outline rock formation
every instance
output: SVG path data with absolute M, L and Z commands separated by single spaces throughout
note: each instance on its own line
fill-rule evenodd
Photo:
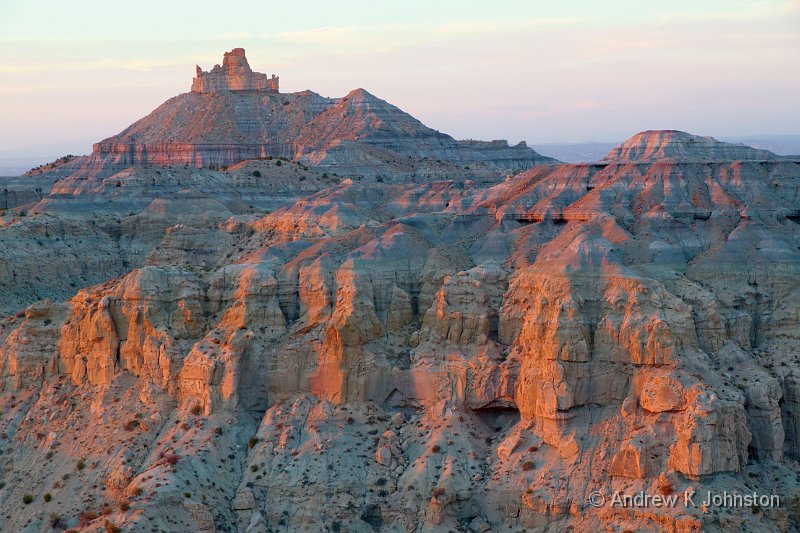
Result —
M 333 144 L 372 153 L 460 150 L 456 141 L 431 132 L 363 90 L 333 103 L 310 93 L 284 96 L 307 120 L 294 124 L 299 162 L 264 158 L 217 169 L 133 164 L 111 175 L 76 173 L 58 181 L 38 202 L 9 210 L 2 218 L 0 353 L 0 528 L 4 531 L 97 530 L 117 527 L 133 531 L 565 531 L 794 531 L 799 527 L 800 461 L 800 165 L 797 161 L 678 132 L 643 132 L 624 143 L 598 164 L 534 166 L 499 183 L 468 179 L 413 181 L 339 178 L 305 161 L 322 153 L 354 166 Z M 778 494 L 781 505 L 703 508 L 682 499 L 686 492 Z M 119 138 L 183 135 L 183 106 L 168 105 Z M 611 501 L 614 493 L 680 496 L 674 506 L 619 507 Z M 177 96 L 179 101 L 277 97 L 270 92 L 240 94 L 228 89 Z M 413 126 L 422 138 L 398 136 L 398 129 Z
M 32 175 L 105 177 L 133 165 L 185 166 L 218 169 L 251 159 L 282 157 L 353 179 L 379 177 L 385 181 L 411 181 L 472 178 L 493 181 L 532 166 L 557 162 L 528 148 L 524 142 L 512 147 L 505 141 L 457 141 L 450 136 L 429 128 L 408 114 L 360 88 L 341 98 L 325 98 L 311 91 L 278 94 L 278 80 L 251 71 L 242 48 L 225 53 L 223 64 L 206 73 L 199 70 L 191 91 L 169 99 L 150 114 L 119 133 L 95 144 L 91 156 L 33 171 Z
M 765 160 L 776 159 L 776 155 L 766 150 L 762 150 L 739 144 L 733 144 L 721 142 L 711 137 L 701 137 L 674 130 L 644 131 L 632 137 L 612 150 L 602 161 L 620 161 L 618 160 L 647 162 L 662 161 L 725 161 L 748 160 Z
M 248 63 L 243 48 L 235 48 L 229 52 L 225 52 L 222 66 L 216 64 L 210 72 L 203 71 L 200 67 L 196 65 L 196 74 L 191 87 L 191 92 L 202 93 L 225 90 L 236 91 L 270 91 L 279 92 L 279 78 L 273 74 L 269 79 L 266 74 L 253 72 Z

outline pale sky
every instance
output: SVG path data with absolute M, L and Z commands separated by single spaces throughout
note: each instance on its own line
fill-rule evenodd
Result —
M 206 70 L 221 62 L 224 51 L 243 46 L 253 70 L 280 75 L 282 92 L 310 89 L 325 96 L 341 96 L 360 86 L 417 117 L 429 126 L 460 138 L 525 140 L 531 143 L 619 140 L 645 129 L 678 129 L 705 135 L 800 134 L 800 0 L 782 1 L 693 0 L 421 1 L 202 1 L 142 0 L 131 3 L 90 0 L 0 0 L 0 155 L 34 155 L 44 151 L 87 153 L 94 141 L 116 133 L 174 95 L 189 90 L 196 63 Z

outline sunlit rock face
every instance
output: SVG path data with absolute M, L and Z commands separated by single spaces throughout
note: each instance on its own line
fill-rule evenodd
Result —
M 225 53 L 222 66 L 217 65 L 209 72 L 202 71 L 200 67 L 196 66 L 196 74 L 191 87 L 192 92 L 203 93 L 225 90 L 236 91 L 272 91 L 277 92 L 279 88 L 279 78 L 273 74 L 269 79 L 264 73 L 253 72 L 249 65 L 243 48 L 237 48 Z
M 626 141 L 599 164 L 536 166 L 496 184 L 463 179 L 423 183 L 344 179 L 304 164 L 259 159 L 220 170 L 132 166 L 112 175 L 61 179 L 24 217 L 11 213 L 2 218 L 3 259 L 0 269 L 6 317 L 0 320 L 0 445 L 2 449 L 0 530 L 50 531 L 49 515 L 57 513 L 63 525 L 93 532 L 109 521 L 127 531 L 562 531 L 578 527 L 593 531 L 795 530 L 800 451 L 800 287 L 800 165 L 792 160 L 679 132 L 644 132 Z M 781 494 L 782 507 L 697 509 L 682 498 L 688 491 Z M 681 495 L 675 506 L 628 509 L 609 506 L 613 494 Z M 354 124 L 368 120 L 342 102 L 335 104 Z M 365 93 L 349 95 L 369 108 L 384 106 Z M 334 135 L 327 118 L 308 139 Z M 606 505 L 590 505 L 595 490 L 606 496 Z

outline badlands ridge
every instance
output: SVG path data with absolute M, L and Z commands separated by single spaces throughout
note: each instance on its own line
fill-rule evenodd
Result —
M 5 182 L 0 230 L 0 406 L 0 531 L 63 531 L 328 531 L 795 531 L 800 519 L 800 161 L 677 131 L 640 132 L 594 164 L 562 165 L 518 144 L 453 140 L 361 89 L 334 100 L 308 91 L 285 95 L 251 71 L 239 49 L 227 54 L 223 66 L 198 74 L 197 90 L 177 96 L 117 135 L 96 144 L 91 156 L 67 158 Z M 780 494 L 781 506 L 702 507 L 683 500 L 684 491 Z M 618 507 L 611 504 L 613 493 L 681 496 L 674 507 Z

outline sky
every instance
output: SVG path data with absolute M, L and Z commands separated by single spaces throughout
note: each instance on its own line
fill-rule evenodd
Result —
M 308 89 L 336 98 L 359 86 L 413 115 L 429 126 L 460 138 L 524 140 L 531 144 L 620 140 L 644 129 L 678 129 L 701 135 L 729 136 L 800 133 L 800 0 L 742 1 L 737 0 L 523 1 L 503 0 L 347 1 L 143 1 L 122 3 L 94 0 L 0 0 L 0 157 L 89 152 L 93 142 L 116 133 L 173 96 L 189 90 L 196 63 L 208 71 L 231 48 L 244 47 L 253 70 L 279 75 L 282 93 Z

